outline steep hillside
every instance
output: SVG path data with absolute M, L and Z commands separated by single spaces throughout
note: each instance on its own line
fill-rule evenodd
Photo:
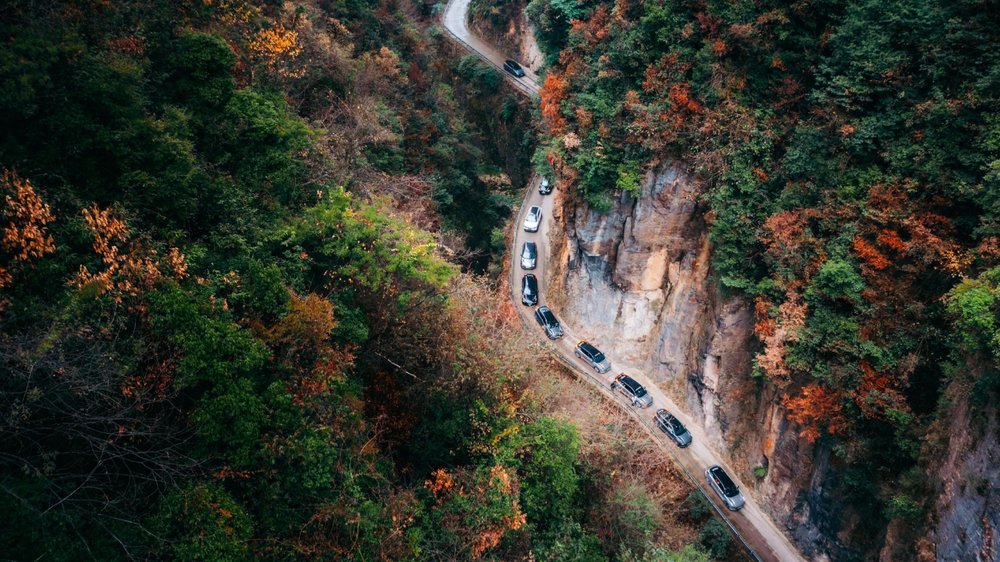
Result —
M 547 130 L 535 160 L 539 172 L 556 176 L 562 196 L 553 243 L 564 250 L 549 270 L 571 324 L 640 367 L 651 369 L 728 450 L 756 491 L 808 554 L 818 558 L 907 560 L 917 556 L 979 556 L 994 560 L 991 474 L 981 462 L 995 446 L 996 349 L 985 344 L 973 354 L 963 342 L 962 308 L 950 293 L 961 281 L 977 277 L 997 263 L 997 88 L 1000 75 L 994 5 L 980 2 L 879 3 L 581 2 L 531 1 L 526 8 L 551 62 L 540 99 Z M 934 447 L 951 420 L 967 440 Z M 955 388 L 972 388 L 986 399 L 965 406 Z M 993 326 L 994 300 L 974 299 Z M 958 484 L 978 477 L 979 486 Z
M 506 221 L 528 175 L 534 135 L 529 104 L 494 71 L 459 52 L 434 23 L 435 5 L 427 2 L 269 2 L 253 0 L 42 2 L 6 1 L 0 27 L 0 460 L 0 549 L 5 559 L 73 561 L 426 560 L 681 560 L 694 562 L 739 557 L 728 532 L 670 466 L 657 463 L 608 402 L 578 386 L 522 331 L 505 293 L 475 272 L 501 273 Z

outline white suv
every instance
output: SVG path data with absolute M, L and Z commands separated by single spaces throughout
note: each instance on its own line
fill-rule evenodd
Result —
M 531 206 L 524 220 L 524 230 L 528 232 L 537 232 L 539 229 L 540 223 L 542 216 L 542 212 L 540 206 Z

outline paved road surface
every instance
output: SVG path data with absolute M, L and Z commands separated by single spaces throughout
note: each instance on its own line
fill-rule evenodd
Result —
M 803 561 L 803 557 L 767 514 L 761 511 L 749 490 L 721 460 L 722 456 L 712 449 L 702 428 L 689 418 L 643 373 L 609 357 L 613 365 L 611 372 L 600 376 L 588 365 L 574 356 L 573 349 L 579 338 L 572 328 L 563 323 L 564 337 L 550 344 L 556 355 L 579 375 L 599 386 L 606 393 L 623 402 L 607 388 L 609 375 L 624 371 L 644 385 L 654 398 L 653 407 L 637 411 L 629 405 L 624 405 L 643 426 L 649 435 L 691 479 L 693 484 L 711 500 L 739 540 L 746 546 L 751 558 L 770 561 Z M 544 333 L 533 318 L 534 308 L 523 306 L 520 301 L 520 283 L 523 273 L 519 258 L 522 245 L 525 241 L 535 241 L 539 252 L 536 269 L 532 271 L 539 279 L 539 304 L 546 305 L 547 266 L 550 241 L 550 224 L 554 195 L 542 196 L 538 191 L 538 178 L 532 179 L 517 217 L 516 232 L 511 250 L 511 296 L 528 328 L 537 332 L 539 338 L 545 338 Z M 490 44 L 472 33 L 466 23 L 469 0 L 450 0 L 442 20 L 447 30 L 466 47 L 494 66 L 500 66 L 507 57 Z M 746 505 L 738 512 L 729 512 L 705 481 L 705 469 L 716 464 L 724 466 L 740 487 L 746 497 Z M 666 408 L 684 422 L 692 433 L 693 442 L 688 448 L 680 449 L 652 424 L 653 413 L 660 407 Z M 537 234 L 523 231 L 523 216 L 531 205 L 540 205 L 543 214 L 541 226 Z M 537 94 L 539 87 L 536 75 L 526 68 L 526 77 L 519 79 L 503 73 L 516 87 L 529 94 Z M 554 310 L 558 319 L 559 310 Z
M 443 19 L 445 29 L 455 38 L 467 48 L 486 62 L 497 68 L 505 77 L 521 90 L 530 95 L 538 93 L 540 82 L 538 76 L 524 64 L 521 65 L 525 72 L 525 77 L 517 78 L 502 70 L 502 66 L 505 60 L 509 58 L 499 51 L 495 46 L 471 32 L 467 24 L 467 16 L 470 0 L 450 0 L 446 7 Z

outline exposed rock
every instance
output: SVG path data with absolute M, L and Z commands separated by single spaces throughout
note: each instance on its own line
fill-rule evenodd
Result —
M 929 545 L 935 547 L 937 560 L 996 561 L 1000 560 L 1000 490 L 1000 432 L 995 407 L 984 408 L 974 414 L 969 401 L 971 390 L 967 381 L 955 380 L 946 391 L 952 408 L 941 428 L 943 440 L 946 444 L 942 462 L 937 466 L 930 467 L 931 480 L 937 483 L 936 496 L 932 524 L 927 537 Z
M 804 441 L 786 419 L 781 390 L 750 375 L 756 349 L 751 308 L 740 299 L 723 299 L 711 277 L 710 246 L 700 200 L 702 185 L 677 163 L 666 163 L 652 167 L 637 198 L 622 193 L 607 213 L 597 213 L 558 189 L 550 247 L 562 249 L 549 262 L 549 298 L 573 328 L 630 367 L 639 368 L 701 424 L 718 449 L 724 451 L 744 482 L 753 482 L 761 506 L 786 526 L 805 554 L 815 560 L 853 559 L 859 556 L 844 547 L 837 534 L 852 531 L 852 514 L 841 506 L 836 471 L 831 466 L 829 451 L 816 451 L 813 445 Z M 767 475 L 759 480 L 752 473 L 753 466 L 767 466 Z

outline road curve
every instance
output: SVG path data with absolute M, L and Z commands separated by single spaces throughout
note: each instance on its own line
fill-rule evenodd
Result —
M 720 460 L 722 456 L 712 449 L 702 427 L 687 416 L 642 372 L 612 358 L 613 368 L 607 375 L 599 375 L 588 365 L 573 355 L 575 343 L 582 339 L 577 332 L 563 322 L 564 337 L 548 344 L 555 356 L 579 376 L 593 383 L 603 392 L 617 402 L 637 420 L 660 448 L 666 452 L 691 481 L 709 500 L 747 550 L 752 559 L 771 561 L 804 561 L 803 557 L 772 519 L 762 511 L 749 493 L 751 489 L 736 478 L 736 473 Z M 533 330 L 544 340 L 544 333 L 534 320 L 534 309 L 520 303 L 520 279 L 525 272 L 520 266 L 521 245 L 526 241 L 535 241 L 538 248 L 537 268 L 531 271 L 539 280 L 539 304 L 547 304 L 546 293 L 550 234 L 549 223 L 556 194 L 544 196 L 538 192 L 538 178 L 534 177 L 530 182 L 517 216 L 510 256 L 510 286 L 511 296 L 522 320 L 529 330 Z M 525 67 L 526 77 L 518 79 L 503 71 L 501 65 L 507 57 L 493 46 L 471 32 L 468 28 L 466 17 L 470 0 L 450 0 L 444 12 L 443 21 L 445 28 L 459 43 L 496 68 L 516 87 L 528 95 L 538 94 L 539 86 L 537 76 Z M 746 505 L 738 512 L 728 512 L 706 482 L 704 472 L 710 465 L 723 465 L 740 487 L 746 498 Z M 638 411 L 607 387 L 609 375 L 623 371 L 642 383 L 653 396 L 653 407 Z M 693 443 L 685 449 L 677 448 L 652 422 L 653 414 L 658 407 L 666 408 L 682 420 L 692 433 Z M 542 222 L 538 232 L 528 233 L 523 230 L 523 218 L 528 208 L 535 205 L 542 208 Z
M 486 41 L 470 31 L 467 22 L 467 17 L 470 0 L 450 0 L 446 6 L 442 19 L 445 28 L 451 36 L 472 53 L 488 64 L 494 67 L 508 80 L 516 87 L 528 95 L 538 94 L 540 81 L 538 76 L 526 65 L 521 65 L 525 73 L 524 77 L 518 78 L 502 70 L 502 66 L 507 57 L 492 44 Z

